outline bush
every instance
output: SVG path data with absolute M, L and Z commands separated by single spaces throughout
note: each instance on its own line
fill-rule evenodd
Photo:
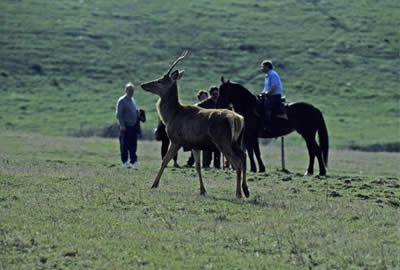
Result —
M 395 143 L 380 144 L 376 144 L 364 146 L 356 145 L 351 145 L 349 148 L 352 150 L 362 151 L 369 152 L 400 152 L 400 142 L 393 142 Z

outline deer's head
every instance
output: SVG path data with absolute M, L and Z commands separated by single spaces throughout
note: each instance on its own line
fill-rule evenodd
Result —
M 168 95 L 170 89 L 175 85 L 177 81 L 181 79 L 184 73 L 184 70 L 175 70 L 175 71 L 171 73 L 172 70 L 177 64 L 180 61 L 186 56 L 187 52 L 186 50 L 183 55 L 178 58 L 169 69 L 167 73 L 160 78 L 149 82 L 144 83 L 140 86 L 146 91 L 148 91 L 161 97 Z

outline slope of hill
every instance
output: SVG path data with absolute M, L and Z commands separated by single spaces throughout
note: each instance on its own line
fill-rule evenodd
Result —
M 314 104 L 324 112 L 333 146 L 363 145 L 398 142 L 400 135 L 400 111 L 399 104 L 400 62 L 399 5 L 397 0 L 370 1 L 366 0 L 350 2 L 342 0 L 334 1 L 313 0 L 287 1 L 185 1 L 181 0 L 163 1 L 121 0 L 117 2 L 80 0 L 68 1 L 1 1 L 0 32 L 0 127 L 59 135 L 100 128 L 115 122 L 114 109 L 117 98 L 123 94 L 123 85 L 130 80 L 138 86 L 135 95 L 138 105 L 148 112 L 148 122 L 142 127 L 150 132 L 156 125 L 155 97 L 141 90 L 138 84 L 162 75 L 177 56 L 184 50 L 190 50 L 190 54 L 177 68 L 185 69 L 186 73 L 179 85 L 181 98 L 184 103 L 194 103 L 196 90 L 219 83 L 221 75 L 244 84 L 256 94 L 263 88 L 263 75 L 258 71 L 260 62 L 267 58 L 273 60 L 282 79 L 289 101 L 302 100 Z M 301 142 L 300 136 L 292 136 L 294 142 Z

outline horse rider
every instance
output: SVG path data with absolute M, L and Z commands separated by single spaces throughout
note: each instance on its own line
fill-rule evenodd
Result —
M 273 112 L 278 112 L 280 108 L 281 101 L 282 95 L 282 84 L 279 76 L 277 72 L 273 70 L 273 66 L 272 61 L 266 60 L 261 63 L 261 71 L 266 74 L 265 77 L 265 85 L 262 94 L 265 95 L 264 97 L 265 124 L 264 129 L 271 132 L 272 116 L 271 118 Z

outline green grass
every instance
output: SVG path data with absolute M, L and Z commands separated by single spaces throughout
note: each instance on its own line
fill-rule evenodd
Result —
M 213 170 L 203 171 L 207 196 L 200 196 L 197 176 L 194 169 L 166 168 L 158 190 L 149 190 L 160 164 L 159 153 L 160 146 L 158 142 L 139 141 L 140 169 L 128 169 L 120 167 L 117 140 L 44 136 L 35 134 L 2 130 L 0 137 L 0 269 L 36 269 L 41 268 L 74 269 L 222 269 L 399 269 L 400 237 L 399 229 L 400 175 L 398 168 L 400 155 L 396 153 L 369 153 L 335 150 L 331 150 L 328 177 L 303 177 L 307 162 L 306 149 L 289 143 L 286 148 L 288 173 L 280 172 L 278 140 L 261 149 L 267 164 L 267 174 L 248 174 L 250 199 L 235 200 L 234 172 L 227 170 Z M 183 165 L 188 157 L 188 153 L 179 152 L 179 163 Z
M 128 80 L 139 86 L 142 82 L 158 78 L 185 49 L 190 50 L 190 55 L 178 66 L 187 72 L 180 83 L 180 93 L 183 103 L 196 103 L 195 94 L 199 88 L 208 89 L 209 85 L 219 84 L 221 75 L 244 84 L 256 94 L 263 88 L 263 75 L 258 72 L 260 62 L 266 58 L 274 60 L 290 102 L 300 100 L 312 103 L 323 111 L 331 137 L 331 145 L 337 147 L 398 142 L 400 134 L 399 96 L 398 92 L 400 63 L 400 37 L 396 21 L 400 16 L 397 0 L 372 1 L 368 0 L 349 2 L 344 0 L 332 1 L 212 1 L 169 1 L 167 6 L 163 1 L 142 1 L 122 0 L 117 2 L 103 1 L 18 1 L 6 0 L 1 2 L 0 31 L 0 127 L 9 129 L 31 131 L 55 135 L 69 135 L 106 126 L 115 122 L 114 112 L 115 102 L 123 92 L 123 86 Z M 147 111 L 148 121 L 143 127 L 148 134 L 157 125 L 155 105 L 156 98 L 138 88 L 135 94 L 138 105 Z M 296 144 L 301 145 L 301 139 L 293 139 Z

